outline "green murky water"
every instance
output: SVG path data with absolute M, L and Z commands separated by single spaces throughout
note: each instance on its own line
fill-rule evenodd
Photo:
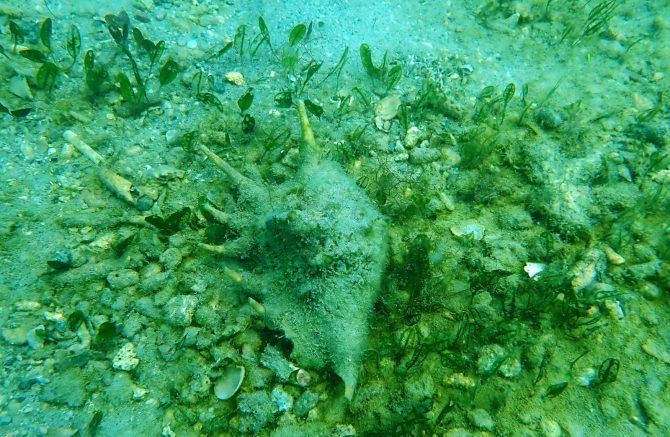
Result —
M 667 107 L 670 28 L 668 1 L 308 1 L 160 1 L 74 2 L 0 1 L 0 127 L 0 335 L 0 434 L 11 436 L 226 436 L 249 435 L 294 436 L 660 436 L 670 434 L 670 308 L 670 124 Z

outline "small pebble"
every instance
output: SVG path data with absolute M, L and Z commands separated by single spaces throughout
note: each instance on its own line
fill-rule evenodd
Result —
M 293 406 L 293 397 L 287 393 L 280 387 L 275 387 L 271 393 L 271 398 L 273 406 L 276 412 L 283 412 L 291 410 Z
M 625 259 L 611 248 L 612 247 L 606 246 L 605 247 L 605 252 L 608 262 L 613 265 L 621 265 L 625 263 Z
M 432 148 L 422 147 L 410 149 L 409 156 L 409 161 L 414 164 L 425 164 L 439 160 L 441 158 L 441 154 L 440 150 Z
M 2 328 L 2 336 L 4 340 L 8 343 L 12 345 L 22 345 L 27 343 L 28 339 L 28 328 L 25 326 L 21 326 L 14 328 Z
M 588 367 L 580 370 L 575 374 L 574 379 L 575 383 L 580 386 L 585 387 L 589 387 L 596 380 L 597 376 L 597 372 L 593 367 Z
M 45 332 L 45 327 L 42 325 L 38 325 L 30 330 L 27 335 L 27 342 L 30 347 L 35 350 L 40 349 L 44 346 Z
M 477 362 L 477 371 L 479 374 L 486 375 L 491 374 L 496 368 L 500 362 L 505 356 L 505 349 L 495 343 L 491 345 L 486 345 L 481 348 Z
M 125 269 L 112 272 L 107 276 L 107 281 L 111 289 L 120 289 L 135 285 L 139 282 L 139 275 L 136 271 L 129 269 Z
M 35 301 L 21 300 L 22 301 L 18 301 L 14 304 L 16 311 L 34 311 L 40 309 L 41 305 L 40 303 Z
M 640 289 L 641 294 L 648 299 L 652 300 L 658 298 L 662 295 L 662 291 L 659 287 L 654 284 L 650 283 L 645 283 Z
M 547 108 L 539 108 L 535 113 L 535 119 L 538 124 L 544 129 L 549 130 L 553 130 L 558 128 L 564 123 L 564 119 L 561 113 L 555 109 Z
M 491 432 L 495 429 L 495 424 L 490 414 L 484 409 L 479 408 L 469 411 L 467 414 L 468 419 L 472 425 L 480 429 Z
M 168 145 L 174 145 L 176 142 L 180 137 L 181 136 L 179 131 L 175 129 L 169 129 L 165 134 L 166 141 Z
M 641 346 L 644 352 L 653 357 L 665 363 L 666 364 L 670 364 L 670 351 L 663 345 L 657 341 L 651 338 L 650 338 Z
M 520 374 L 522 370 L 522 366 L 520 361 L 516 358 L 512 359 L 508 359 L 504 361 L 498 369 L 498 373 L 504 377 L 509 379 L 513 379 Z
M 197 297 L 190 295 L 178 295 L 171 298 L 165 305 L 164 311 L 167 322 L 173 326 L 180 327 L 186 327 L 191 324 L 193 316 L 197 303 Z
M 476 384 L 473 378 L 467 376 L 462 373 L 455 373 L 445 378 L 444 383 L 449 386 L 455 387 L 467 390 L 474 388 Z
M 244 85 L 245 81 L 243 76 L 241 72 L 232 71 L 224 74 L 224 78 L 227 82 L 240 86 Z
M 179 249 L 172 247 L 164 251 L 160 256 L 159 260 L 167 270 L 173 269 L 181 263 L 182 257 Z
M 543 418 L 540 423 L 540 427 L 542 434 L 542 436 L 547 437 L 562 437 L 562 431 L 560 425 L 556 421 L 549 419 Z
M 420 129 L 415 126 L 411 126 L 407 131 L 404 141 L 406 146 L 409 147 L 413 147 L 418 143 L 421 133 Z
M 319 398 L 319 395 L 315 393 L 309 391 L 305 391 L 296 401 L 294 410 L 295 414 L 299 417 L 306 416 L 312 408 L 314 408 L 318 402 Z

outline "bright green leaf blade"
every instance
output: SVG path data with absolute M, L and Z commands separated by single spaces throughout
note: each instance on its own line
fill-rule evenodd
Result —
M 269 30 L 262 16 L 259 16 L 258 19 L 259 28 L 262 34 L 266 36 L 269 36 Z
M 304 101 L 305 107 L 309 112 L 319 118 L 320 118 L 324 111 L 322 106 L 319 105 L 314 103 L 309 100 L 305 99 Z
M 66 47 L 68 54 L 72 57 L 73 61 L 76 60 L 80 52 L 81 46 L 81 38 L 79 30 L 75 25 L 72 25 L 66 42 Z
M 40 32 L 39 33 L 41 42 L 47 49 L 51 50 L 52 21 L 51 18 L 46 18 L 43 22 L 40 28 Z
M 304 23 L 297 24 L 299 25 L 294 26 L 289 35 L 289 42 L 290 46 L 293 46 L 300 42 L 303 39 L 307 32 L 307 27 Z
M 214 59 L 219 57 L 224 54 L 233 46 L 233 42 L 232 41 L 228 41 L 224 46 L 223 48 L 219 50 L 213 55 L 208 58 L 208 60 Z
M 375 77 L 379 77 L 379 69 L 373 65 L 372 56 L 371 50 L 368 44 L 362 43 L 359 51 L 362 64 L 365 70 L 370 76 Z
M 10 113 L 13 117 L 18 118 L 22 118 L 26 116 L 33 111 L 33 108 L 28 107 L 28 108 L 15 109 L 15 110 L 10 111 Z
M 43 63 L 47 61 L 46 55 L 41 52 L 41 51 L 33 49 L 25 49 L 18 51 L 21 56 L 34 62 Z
M 145 40 L 145 39 L 141 31 L 141 30 L 136 27 L 132 27 L 132 33 L 133 39 L 138 46 L 142 47 Z
M 399 65 L 394 65 L 388 72 L 386 76 L 386 84 L 388 89 L 393 88 L 399 81 L 402 75 L 402 67 Z
M 36 74 L 35 80 L 39 87 L 46 90 L 50 92 L 54 87 L 57 75 L 60 70 L 54 63 L 50 62 L 45 62 L 38 70 Z
M 87 50 L 84 56 L 84 71 L 87 73 L 92 71 L 95 65 L 95 55 L 92 49 L 88 49 L 90 50 Z
M 249 88 L 238 100 L 238 106 L 242 112 L 246 111 L 252 105 L 254 97 L 253 92 L 253 88 Z
M 159 81 L 162 86 L 166 85 L 170 83 L 177 77 L 179 70 L 179 65 L 173 60 L 169 59 L 161 68 L 159 72 Z
M 164 40 L 160 40 L 159 42 L 155 44 L 151 50 L 149 50 L 150 56 L 150 60 L 152 65 L 158 62 L 162 56 L 165 50 L 165 42 Z M 144 40 L 147 41 L 149 40 Z
M 224 108 L 223 104 L 218 97 L 211 93 L 206 92 L 202 93 L 199 93 L 195 96 L 198 100 L 204 103 L 216 107 L 220 112 L 224 112 Z
M 131 84 L 129 79 L 123 72 L 119 72 L 116 77 L 119 84 L 119 91 L 122 97 L 129 103 L 133 103 L 137 100 Z
M 19 44 L 24 42 L 24 35 L 20 27 L 13 21 L 9 21 L 9 27 L 12 38 L 15 44 Z

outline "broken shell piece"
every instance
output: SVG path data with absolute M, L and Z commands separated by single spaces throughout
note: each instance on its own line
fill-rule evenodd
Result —
M 248 301 L 250 305 L 257 313 L 261 315 L 265 314 L 265 308 L 262 304 L 251 297 L 248 297 Z
M 375 116 L 380 118 L 385 121 L 390 120 L 396 117 L 401 103 L 400 99 L 397 96 L 391 95 L 380 100 L 375 107 Z
M 571 272 L 573 278 L 571 284 L 575 291 L 580 291 L 594 283 L 598 276 L 598 266 L 602 257 L 602 252 L 596 249 L 589 249 L 580 261 L 576 263 Z
M 18 75 L 11 78 L 8 83 L 8 88 L 9 92 L 20 98 L 27 100 L 33 100 L 34 97 L 25 77 L 21 75 Z
M 467 236 L 471 236 L 475 240 L 481 240 L 483 237 L 485 229 L 484 227 L 476 223 L 471 223 L 449 228 L 453 235 L 459 237 Z
M 615 319 L 620 320 L 624 318 L 624 312 L 620 302 L 616 300 L 612 300 L 606 299 L 604 302 L 604 306 L 606 310 L 611 317 Z
M 114 172 L 108 169 L 102 169 L 99 173 L 99 177 L 104 186 L 114 193 L 117 197 L 134 205 L 136 201 L 133 195 L 134 188 L 131 182 Z
M 161 181 L 168 181 L 178 179 L 182 179 L 185 175 L 184 171 L 173 167 L 168 165 L 157 165 L 148 170 L 147 175 L 152 178 L 157 179 Z
M 407 131 L 406 135 L 405 136 L 405 146 L 410 147 L 414 147 L 418 142 L 420 138 L 421 134 L 421 132 L 419 128 L 415 126 L 411 126 Z
M 303 369 L 298 369 L 295 374 L 295 380 L 296 384 L 302 387 L 306 387 L 307 386 L 311 383 L 312 379 L 311 375 L 305 370 Z
M 242 276 L 236 271 L 227 267 L 224 267 L 224 272 L 229 278 L 238 283 L 242 281 Z
M 227 82 L 240 86 L 244 85 L 245 81 L 243 76 L 241 72 L 232 71 L 224 74 L 224 78 Z
M 621 265 L 625 263 L 625 259 L 619 254 L 612 249 L 611 247 L 605 245 L 604 249 L 609 263 L 613 265 Z
M 145 398 L 148 392 L 148 390 L 144 388 L 136 386 L 134 386 L 133 389 L 133 399 L 136 400 L 140 400 Z
M 221 400 L 226 400 L 231 398 L 239 389 L 243 381 L 245 374 L 245 368 L 241 366 L 228 366 L 223 369 L 221 377 L 217 381 L 214 387 L 214 392 L 217 398 Z
M 546 267 L 546 265 L 542 263 L 527 262 L 524 267 L 524 271 L 527 273 L 530 278 L 534 278 L 537 274 L 541 273 Z
M 81 153 L 97 165 L 98 164 L 104 161 L 103 157 L 86 143 L 74 132 L 70 130 L 66 130 L 63 134 L 63 138 L 70 143 Z
M 475 382 L 472 377 L 467 376 L 462 373 L 455 373 L 445 378 L 445 384 L 449 386 L 467 390 L 469 390 L 476 386 Z
M 652 174 L 651 175 L 651 179 L 656 182 L 663 184 L 668 183 L 670 183 L 670 170 L 665 169 L 663 170 L 659 170 L 659 171 Z

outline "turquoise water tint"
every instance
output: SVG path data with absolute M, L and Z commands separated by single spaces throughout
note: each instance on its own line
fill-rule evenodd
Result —
M 409 436 L 624 437 L 670 435 L 670 122 L 668 105 L 670 61 L 670 3 L 666 0 L 321 0 L 120 0 L 114 1 L 0 0 L 0 436 Z

